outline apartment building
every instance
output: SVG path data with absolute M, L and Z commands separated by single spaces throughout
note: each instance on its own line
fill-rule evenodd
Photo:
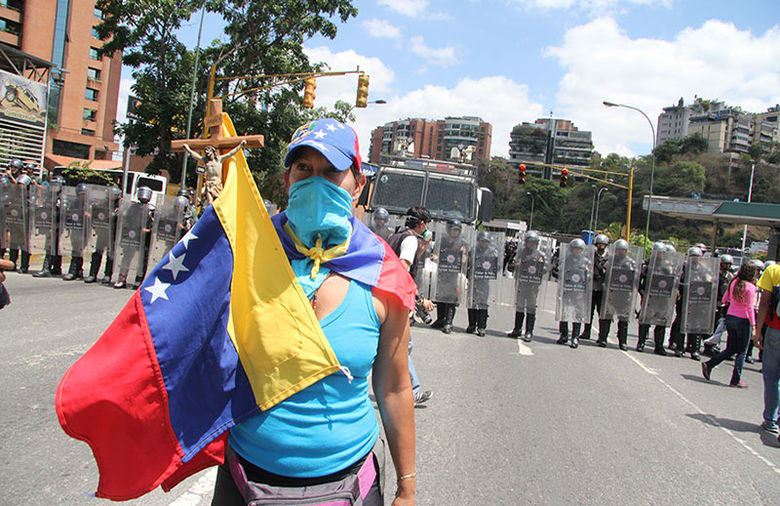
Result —
M 570 119 L 538 118 L 533 124 L 525 122 L 514 127 L 510 135 L 509 148 L 509 161 L 513 164 L 525 163 L 528 174 L 551 179 L 559 174 L 560 170 L 532 163 L 561 165 L 572 167 L 588 167 L 593 153 L 592 132 L 579 130 Z
M 32 58 L 50 62 L 52 67 L 48 73 L 48 110 L 45 149 L 46 165 L 61 165 L 73 159 L 111 160 L 113 152 L 118 150 L 113 133 L 121 74 L 121 54 L 99 57 L 98 50 L 102 45 L 94 26 L 100 23 L 103 14 L 95 5 L 94 0 L 0 0 L 0 50 L 4 48 L 12 52 L 20 52 Z
M 431 121 L 419 118 L 413 118 L 390 122 L 372 131 L 369 155 L 369 162 L 380 163 L 381 154 L 392 154 L 405 147 L 410 156 L 419 157 L 429 157 L 433 159 L 457 161 L 459 152 L 473 146 L 473 158 L 489 159 L 492 139 L 492 125 L 477 117 L 448 117 L 442 120 Z

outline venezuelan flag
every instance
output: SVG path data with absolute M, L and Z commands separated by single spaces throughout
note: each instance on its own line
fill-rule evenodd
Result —
M 96 496 L 117 500 L 133 499 L 161 485 L 166 491 L 188 476 L 204 468 L 222 463 L 229 429 L 238 422 L 277 403 L 339 369 L 338 362 L 293 271 L 250 174 L 242 152 L 230 159 L 228 176 L 222 195 L 149 275 L 103 335 L 65 374 L 56 391 L 55 405 L 60 424 L 69 435 L 90 444 L 100 473 Z M 223 114 L 222 136 L 236 136 L 227 114 Z

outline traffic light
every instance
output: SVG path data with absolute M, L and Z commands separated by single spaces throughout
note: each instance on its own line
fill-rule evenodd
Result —
M 568 171 L 565 167 L 561 170 L 560 179 L 560 184 L 559 182 L 560 187 L 566 187 L 568 183 Z
M 355 107 L 359 108 L 363 108 L 367 107 L 367 103 L 369 82 L 369 76 L 366 74 L 361 74 L 358 78 L 358 83 L 356 101 Z
M 302 106 L 305 108 L 314 108 L 314 100 L 316 96 L 314 92 L 316 88 L 316 81 L 314 77 L 305 79 L 305 87 L 303 101 Z
M 521 186 L 522 185 L 526 183 L 527 176 L 526 171 L 526 167 L 524 164 L 520 164 L 519 167 L 519 177 L 518 182 Z

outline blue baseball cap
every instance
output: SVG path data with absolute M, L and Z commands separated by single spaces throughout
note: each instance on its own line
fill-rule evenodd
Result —
M 284 167 L 289 167 L 292 163 L 294 151 L 303 146 L 308 146 L 319 151 L 338 171 L 346 171 L 353 163 L 360 171 L 361 165 L 357 135 L 353 128 L 334 119 L 326 118 L 309 122 L 298 128 L 293 135 L 284 162 Z

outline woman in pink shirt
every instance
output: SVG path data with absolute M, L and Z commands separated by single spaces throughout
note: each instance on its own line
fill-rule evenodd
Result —
M 750 337 L 754 332 L 756 323 L 755 318 L 756 287 L 754 283 L 758 272 L 757 267 L 753 264 L 743 264 L 724 295 L 722 300 L 723 304 L 728 304 L 728 309 L 725 319 L 728 335 L 726 349 L 702 364 L 702 373 L 705 379 L 709 381 L 712 370 L 723 361 L 736 354 L 730 385 L 737 388 L 747 388 L 746 384 L 741 380 L 741 374 Z

